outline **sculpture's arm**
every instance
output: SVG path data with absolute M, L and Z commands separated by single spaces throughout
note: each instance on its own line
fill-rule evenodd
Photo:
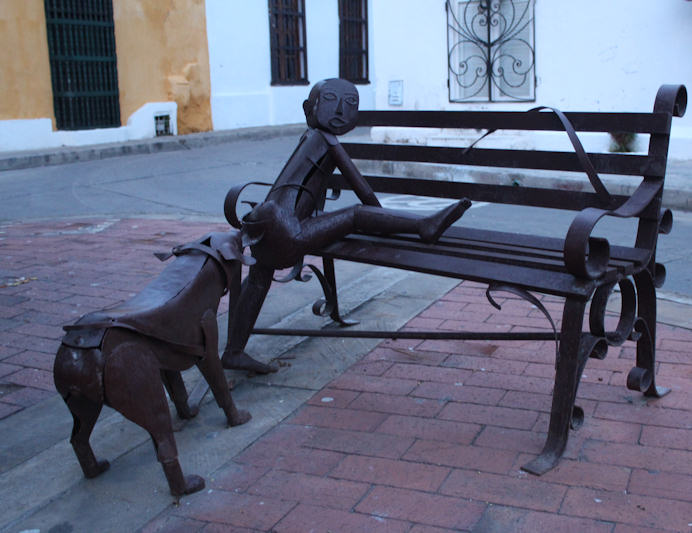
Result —
M 326 139 L 329 145 L 329 151 L 342 174 L 352 186 L 353 190 L 363 204 L 380 207 L 381 205 L 370 186 L 355 165 L 343 147 L 333 135 L 322 132 Z

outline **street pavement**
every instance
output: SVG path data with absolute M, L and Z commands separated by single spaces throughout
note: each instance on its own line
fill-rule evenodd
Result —
M 355 339 L 309 339 L 254 336 L 248 349 L 254 356 L 281 366 L 277 374 L 259 378 L 229 371 L 235 401 L 254 415 L 247 425 L 226 429 L 223 414 L 208 397 L 196 419 L 176 422 L 176 438 L 184 471 L 206 477 L 205 491 L 173 501 L 146 432 L 105 407 L 91 439 L 97 455 L 111 460 L 111 469 L 95 479 L 84 480 L 68 441 L 73 421 L 52 383 L 52 361 L 62 335 L 61 327 L 82 314 L 123 301 L 137 292 L 165 266 L 152 256 L 210 231 L 228 228 L 221 214 L 224 194 L 232 184 L 247 180 L 272 181 L 295 145 L 300 128 L 288 127 L 183 137 L 125 145 L 60 151 L 61 155 L 13 154 L 12 169 L 0 173 L 0 470 L 1 531 L 414 531 L 692 531 L 692 365 L 688 347 L 692 337 L 689 238 L 692 234 L 691 214 L 676 207 L 688 202 L 692 162 L 673 162 L 668 184 L 674 192 L 675 230 L 661 239 L 660 258 L 668 268 L 669 278 L 659 301 L 658 382 L 673 391 L 661 400 L 647 400 L 625 388 L 625 377 L 634 360 L 634 345 L 628 342 L 587 365 L 577 401 L 587 412 L 584 427 L 572 434 L 564 460 L 557 469 L 537 479 L 518 470 L 542 447 L 550 405 L 555 346 L 545 342 L 382 341 Z M 550 327 L 535 308 L 510 296 L 500 299 L 501 312 L 488 305 L 481 286 L 387 269 L 338 264 L 342 308 L 364 328 L 491 329 L 502 331 Z M 329 324 L 309 311 L 321 291 L 315 279 L 305 283 L 274 284 L 258 325 L 321 327 Z M 476 205 L 462 221 L 517 227 L 510 212 Z M 435 207 L 389 196 L 385 205 L 424 210 Z M 223 347 L 227 304 L 224 300 L 218 313 Z M 534 221 L 535 226 L 566 224 L 558 217 Z M 542 298 L 549 311 L 559 316 L 559 301 Z M 191 369 L 185 377 L 191 387 L 200 377 Z M 626 228 L 605 228 L 618 237 Z M 345 194 L 338 206 L 353 200 Z

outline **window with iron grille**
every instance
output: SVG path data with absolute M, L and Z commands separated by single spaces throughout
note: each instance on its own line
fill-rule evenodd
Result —
M 276 85 L 295 85 L 308 84 L 305 30 L 305 5 L 304 0 L 269 0 L 270 37 L 271 51 L 271 84 Z
M 535 101 L 534 4 L 534 0 L 447 0 L 449 87 L 449 99 L 453 102 L 493 101 Z
M 120 127 L 120 115 L 112 0 L 44 0 L 55 115 L 58 130 L 72 130 L 115 127 Z
M 355 83 L 368 83 L 368 38 L 367 15 L 367 0 L 339 0 L 339 16 L 340 22 L 339 77 Z

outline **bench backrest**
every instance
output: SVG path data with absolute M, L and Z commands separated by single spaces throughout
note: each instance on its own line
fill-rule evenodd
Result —
M 665 85 L 659 89 L 652 113 L 567 112 L 563 114 L 576 132 L 626 132 L 649 135 L 649 146 L 647 155 L 615 153 L 588 153 L 588 159 L 599 176 L 606 174 L 636 176 L 650 182 L 663 181 L 665 175 L 672 117 L 684 115 L 687 100 L 685 86 Z M 612 210 L 624 203 L 629 196 L 608 194 L 605 190 L 568 190 L 481 183 L 397 176 L 384 177 L 365 174 L 375 192 L 451 198 L 467 197 L 479 201 L 574 210 L 590 207 Z M 586 181 L 584 162 L 574 151 L 525 150 L 458 147 L 379 143 L 344 143 L 345 147 L 352 159 L 399 162 L 420 162 L 459 166 L 549 170 L 581 173 Z M 549 110 L 524 112 L 496 111 L 360 111 L 358 126 L 378 126 L 416 128 L 441 128 L 478 130 L 477 137 L 487 130 L 505 130 L 565 132 L 565 127 L 558 114 Z M 337 176 L 334 180 L 335 186 L 348 189 L 348 185 Z M 663 187 L 658 192 L 657 212 Z M 640 216 L 659 216 L 651 212 Z

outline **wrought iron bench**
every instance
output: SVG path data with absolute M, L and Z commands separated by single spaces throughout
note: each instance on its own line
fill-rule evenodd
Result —
M 656 289 L 663 284 L 666 269 L 656 261 L 657 236 L 672 229 L 672 213 L 661 205 L 672 117 L 684 115 L 687 100 L 685 86 L 664 85 L 659 89 L 652 113 L 567 113 L 541 108 L 529 112 L 453 111 L 362 111 L 359 115 L 359 126 L 494 130 L 566 131 L 575 150 L 571 152 L 421 146 L 406 144 L 343 144 L 352 159 L 394 162 L 417 162 L 480 167 L 501 167 L 586 173 L 594 192 L 388 176 L 365 175 L 374 192 L 452 199 L 468 198 L 473 201 L 577 211 L 566 235 L 551 237 L 468 228 L 463 221 L 449 229 L 436 244 L 425 244 L 413 236 L 372 236 L 352 234 L 320 251 L 325 275 L 320 275 L 332 319 L 341 321 L 336 297 L 335 260 L 353 261 L 479 282 L 488 285 L 488 298 L 494 290 L 512 291 L 532 301 L 549 316 L 532 292 L 565 298 L 560 331 L 515 333 L 481 332 L 386 332 L 341 330 L 293 330 L 292 334 L 389 338 L 440 338 L 505 340 L 556 339 L 556 371 L 548 435 L 542 453 L 522 468 L 539 476 L 556 465 L 565 448 L 570 427 L 577 427 L 583 421 L 583 411 L 574 404 L 581 375 L 588 357 L 605 358 L 608 346 L 619 345 L 628 339 L 636 341 L 636 364 L 627 377 L 627 387 L 657 398 L 668 391 L 655 385 Z M 628 132 L 650 135 L 648 155 L 585 152 L 575 132 Z M 639 219 L 634 246 L 611 246 L 607 240 L 591 235 L 596 223 L 605 216 Z M 637 176 L 642 181 L 631 195 L 611 194 L 598 174 Z M 606 300 L 617 284 L 621 293 L 622 307 L 616 330 L 607 332 L 604 324 Z M 348 188 L 347 182 L 335 174 L 329 186 L 336 191 Z M 255 333 L 290 333 L 285 330 L 255 329 Z M 588 330 L 584 330 L 585 313 L 590 300 Z

